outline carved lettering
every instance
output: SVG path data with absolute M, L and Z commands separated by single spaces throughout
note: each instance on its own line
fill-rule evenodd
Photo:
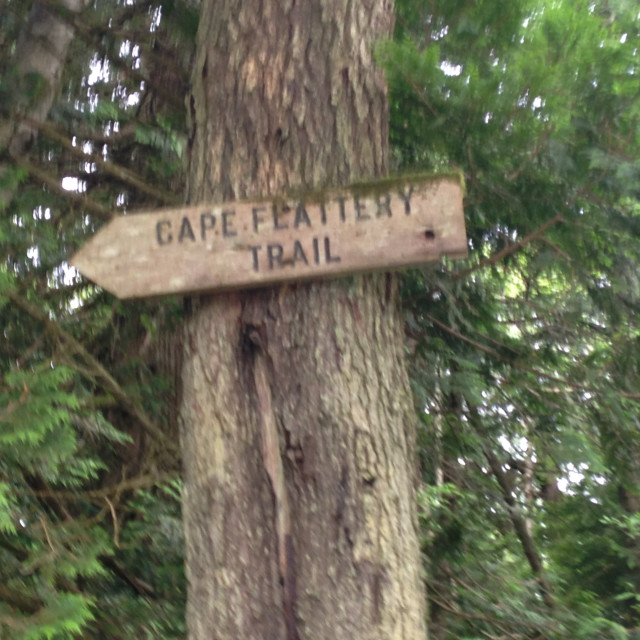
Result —
M 320 204 L 321 221 L 322 225 L 326 225 L 327 223 L 327 217 L 325 204 L 324 202 Z
M 204 241 L 206 238 L 206 234 L 207 230 L 214 228 L 216 220 L 214 215 L 211 213 L 203 213 L 200 217 L 200 221 L 201 239 Z
M 300 200 L 290 205 L 279 203 L 252 206 L 250 219 L 236 217 L 236 208 L 224 209 L 218 213 L 213 210 L 172 219 L 164 218 L 155 223 L 156 244 L 162 247 L 173 244 L 174 240 L 179 244 L 211 241 L 213 236 L 226 239 L 254 233 L 267 236 L 262 244 L 237 243 L 237 247 L 249 252 L 253 272 L 264 270 L 274 271 L 288 267 L 318 266 L 341 262 L 341 257 L 336 249 L 335 239 L 332 235 L 308 236 L 303 235 L 283 242 L 274 242 L 275 237 L 269 235 L 275 231 L 312 229 L 347 223 L 373 222 L 381 218 L 392 218 L 394 213 L 403 210 L 406 215 L 412 215 L 414 187 L 406 184 L 391 192 L 380 192 L 369 196 L 357 195 L 337 195 L 324 202 L 307 202 Z M 435 237 L 433 231 L 426 231 L 425 236 L 429 241 Z M 198 238 L 194 232 L 195 224 L 199 225 Z
M 259 229 L 259 225 L 264 222 L 264 218 L 261 218 L 258 214 L 262 212 L 266 211 L 266 207 L 261 206 L 259 207 L 253 207 L 252 210 L 253 223 L 254 231 L 257 233 Z
M 441 180 L 406 176 L 397 179 L 366 183 L 349 188 L 303 193 L 252 200 L 183 206 L 129 216 L 117 216 L 109 224 L 109 230 L 77 254 L 75 267 L 87 269 L 88 276 L 124 298 L 154 296 L 164 293 L 201 292 L 267 285 L 271 283 L 395 268 L 437 260 L 444 254 L 452 258 L 466 256 L 462 190 L 453 176 L 446 176 Z
M 288 229 L 288 223 L 280 223 L 279 218 L 278 208 L 276 204 L 273 204 L 272 210 L 273 212 L 273 220 L 274 230 L 281 230 Z M 285 205 L 282 210 L 283 213 L 289 212 L 290 208 L 286 205 Z
M 156 235 L 158 244 L 162 246 L 171 243 L 173 239 L 171 232 L 171 222 L 168 220 L 161 220 L 156 225 Z M 166 228 L 166 235 L 165 233 L 164 228 Z
M 191 224 L 188 217 L 184 216 L 181 223 L 178 239 L 178 243 L 182 243 L 185 237 L 188 237 L 193 243 L 196 240 Z
M 330 243 L 330 239 L 327 235 L 324 239 L 325 255 L 325 259 L 326 263 L 336 262 L 340 262 L 341 260 L 340 256 L 331 256 Z
M 226 210 L 222 212 L 222 228 L 224 237 L 233 237 L 237 236 L 237 231 L 230 226 L 234 223 L 228 219 L 235 216 L 235 210 Z
M 303 223 L 310 227 L 312 226 L 307 212 L 305 206 L 303 202 L 299 202 L 296 209 L 296 214 L 294 222 L 294 228 L 298 228 L 301 223 Z
M 343 222 L 347 221 L 346 220 L 346 215 L 345 206 L 346 198 L 342 197 L 338 197 L 334 200 L 339 203 L 340 216 L 340 220 Z
M 278 244 L 268 244 L 267 247 L 267 255 L 268 259 L 269 269 L 272 270 L 276 264 L 280 267 L 284 266 L 283 265 L 283 249 L 282 245 Z
M 356 220 L 365 220 L 370 219 L 370 216 L 364 212 L 367 206 L 362 204 L 357 196 L 354 196 L 353 200 L 354 202 L 354 206 L 356 214 Z
M 390 205 L 391 197 L 389 193 L 385 193 L 384 196 L 384 201 L 382 202 L 380 196 L 376 200 L 377 209 L 376 213 L 376 217 L 380 217 L 387 214 L 387 217 L 391 217 L 392 213 Z
M 253 264 L 253 268 L 255 272 L 259 271 L 258 252 L 263 247 L 260 245 L 251 245 L 247 248 L 252 252 Z
M 411 215 L 410 199 L 413 194 L 414 190 L 413 186 L 410 186 L 408 191 L 405 193 L 399 190 L 398 194 L 403 201 L 405 206 L 405 215 Z
M 294 243 L 292 263 L 295 268 L 297 262 L 300 261 L 304 262 L 305 265 L 308 265 L 308 260 L 305 253 L 301 243 L 298 239 Z

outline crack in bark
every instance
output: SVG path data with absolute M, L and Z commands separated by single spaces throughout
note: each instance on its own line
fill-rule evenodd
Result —
M 280 581 L 282 588 L 283 612 L 287 633 L 287 640 L 300 640 L 296 622 L 296 592 L 293 542 L 291 532 L 291 522 L 290 509 L 284 474 L 283 462 L 280 452 L 277 423 L 273 407 L 272 396 L 268 372 L 268 356 L 262 335 L 256 327 L 248 327 L 247 336 L 255 349 L 253 362 L 255 387 L 258 403 L 263 460 L 271 485 L 275 506 L 275 527 L 277 539 Z

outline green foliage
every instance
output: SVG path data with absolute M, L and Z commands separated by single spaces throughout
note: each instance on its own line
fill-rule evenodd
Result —
M 529 0 L 472 2 L 400 0 L 396 37 L 377 52 L 389 79 L 394 170 L 403 171 L 460 170 L 466 182 L 465 211 L 470 250 L 469 260 L 412 272 L 402 279 L 412 383 L 419 420 L 421 542 L 428 579 L 432 639 L 520 638 L 632 640 L 639 625 L 640 397 L 640 242 L 637 54 L 640 32 L 637 8 L 632 1 Z M 78 31 L 48 124 L 18 162 L 0 148 L 0 310 L 4 339 L 0 344 L 0 638 L 185 638 L 179 462 L 150 435 L 148 424 L 177 441 L 171 410 L 172 384 L 163 365 L 159 337 L 180 318 L 179 303 L 120 303 L 80 278 L 68 265 L 69 255 L 116 210 L 162 206 L 160 190 L 182 191 L 181 161 L 186 149 L 184 100 L 197 21 L 197 4 L 179 1 L 156 5 L 96 2 L 78 18 Z M 10 0 L 0 16 L 0 110 L 15 125 L 18 110 L 37 103 L 46 89 L 35 77 L 19 77 L 13 53 L 29 7 L 20 0 Z M 94 155 L 126 168 L 151 188 L 145 190 L 97 166 Z
M 640 508 L 640 446 L 637 413 L 640 397 L 638 323 L 640 247 L 638 232 L 638 50 L 640 25 L 636 7 L 628 3 L 544 2 L 405 2 L 400 3 L 396 39 L 378 52 L 390 83 L 394 157 L 399 170 L 461 169 L 467 186 L 465 210 L 470 250 L 469 262 L 413 273 L 403 281 L 408 331 L 413 344 L 412 379 L 422 426 L 420 438 L 426 494 L 440 498 L 423 519 L 429 574 L 432 631 L 436 637 L 632 638 L 639 621 L 637 602 L 638 531 L 630 524 Z
M 184 638 L 184 584 L 178 471 L 179 459 L 169 456 L 146 431 L 145 424 L 157 424 L 160 432 L 167 430 L 168 381 L 155 370 L 154 342 L 165 326 L 176 319 L 175 303 L 122 305 L 80 278 L 68 264 L 69 256 L 119 207 L 158 207 L 153 185 L 180 191 L 184 118 L 182 92 L 191 44 L 178 38 L 196 12 L 175 2 L 173 14 L 178 24 L 165 29 L 161 8 L 104 1 L 73 18 L 77 31 L 59 88 L 44 87 L 37 75 L 20 76 L 14 52 L 30 11 L 26 3 L 10 0 L 0 16 L 0 110 L 9 125 L 0 132 L 0 315 L 4 338 L 0 343 L 0 637 L 9 639 L 126 638 Z M 36 105 L 50 88 L 59 97 L 43 130 L 37 132 L 24 157 L 12 158 L 7 153 L 9 137 L 26 108 Z M 95 156 L 125 167 L 152 186 L 146 193 L 98 168 Z M 150 86 L 155 82 L 164 91 L 161 98 Z
M 27 370 L 11 370 L 6 372 L 0 385 L 0 556 L 0 579 L 5 586 L 0 605 L 0 629 L 5 637 L 38 638 L 64 638 L 77 632 L 93 618 L 94 596 L 77 592 L 74 583 L 104 573 L 99 557 L 111 554 L 111 541 L 102 528 L 90 526 L 90 520 L 80 512 L 73 515 L 66 509 L 61 510 L 55 506 L 56 495 L 62 495 L 56 487 L 84 486 L 95 481 L 104 465 L 94 453 L 89 453 L 81 443 L 81 433 L 75 425 L 84 412 L 81 406 L 84 393 L 73 370 L 44 363 Z

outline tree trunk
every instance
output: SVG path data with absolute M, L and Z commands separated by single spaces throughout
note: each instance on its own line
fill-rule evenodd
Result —
M 75 35 L 74 28 L 45 4 L 34 2 L 31 8 L 28 20 L 20 34 L 13 57 L 18 75 L 25 83 L 31 74 L 38 77 L 30 80 L 39 84 L 38 88 L 32 87 L 31 91 L 35 96 L 26 95 L 28 87 L 24 86 L 19 87 L 22 91 L 19 97 L 13 96 L 14 102 L 34 120 L 44 122 L 57 95 L 68 51 Z M 32 126 L 22 123 L 10 123 L 16 128 L 4 127 L 0 133 L 0 146 L 8 146 L 12 155 L 19 156 L 25 152 L 31 138 L 38 134 Z M 79 14 L 87 5 L 89 0 L 61 0 L 60 9 Z
M 414 418 L 403 352 L 403 321 L 399 312 L 395 277 L 378 275 L 219 295 L 196 300 L 185 328 L 182 401 L 180 415 L 185 471 L 184 511 L 189 592 L 187 617 L 190 639 L 233 638 L 264 640 L 425 639 L 425 608 L 414 496 Z M 386 172 L 388 112 L 383 78 L 372 62 L 375 43 L 391 34 L 393 4 L 371 0 L 317 0 L 255 3 L 236 0 L 204 0 L 192 79 L 189 199 L 192 203 L 281 193 L 289 187 L 335 186 Z
M 34 121 L 45 122 L 59 90 L 62 74 L 70 46 L 75 36 L 75 29 L 52 9 L 45 4 L 34 2 L 31 7 L 28 18 L 21 30 L 9 63 L 9 70 L 15 73 L 18 81 L 14 81 L 13 92 L 11 96 L 11 109 L 22 111 Z M 18 159 L 26 153 L 30 145 L 37 136 L 37 129 L 24 121 L 17 121 L 11 117 L 0 121 L 0 151 L 7 149 L 13 158 Z M 88 0 L 60 0 L 60 9 L 79 14 L 88 4 Z M 1 187 L 0 192 L 0 201 L 9 202 L 14 196 L 13 188 Z M 6 164 L 0 162 L 0 180 L 8 169 Z

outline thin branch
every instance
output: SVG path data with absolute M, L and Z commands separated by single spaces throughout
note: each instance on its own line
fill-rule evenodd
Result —
M 66 133 L 50 123 L 46 122 L 40 122 L 26 116 L 20 116 L 22 121 L 39 130 L 44 136 L 58 143 L 72 154 L 88 162 L 95 163 L 100 169 L 106 173 L 163 203 L 169 205 L 181 204 L 181 198 L 173 193 L 164 190 L 155 185 L 148 184 L 143 178 L 132 171 L 110 161 L 103 160 L 99 155 L 84 153 L 79 146 L 74 146 Z
M 447 612 L 465 619 L 486 622 L 498 626 L 506 625 L 506 621 L 498 619 L 497 618 L 476 613 L 466 612 L 459 608 L 451 607 L 447 602 L 436 597 L 432 593 L 428 595 L 428 599 Z
M 497 358 L 502 361 L 513 365 L 513 360 L 505 357 L 500 354 L 494 349 L 472 339 L 446 324 L 442 322 L 430 314 L 425 314 L 425 318 L 451 335 L 473 346 L 479 350 L 487 354 Z
M 125 480 L 121 481 L 120 483 L 99 489 L 86 491 L 58 491 L 52 490 L 31 492 L 35 497 L 42 498 L 48 498 L 67 501 L 86 500 L 108 501 L 108 496 L 114 496 L 122 493 L 126 491 L 133 491 L 152 487 L 163 481 L 176 477 L 176 473 L 167 473 L 165 474 L 151 474 Z
M 530 567 L 538 582 L 541 595 L 546 606 L 552 610 L 555 606 L 555 600 L 552 593 L 552 588 L 546 577 L 541 559 L 532 536 L 513 493 L 511 484 L 506 474 L 503 470 L 500 461 L 492 449 L 483 444 L 483 452 L 491 470 L 501 489 L 503 499 L 507 506 L 507 510 L 515 532 L 519 540 Z M 480 421 L 474 407 L 470 407 L 469 418 L 478 432 L 482 433 Z
M 533 624 L 523 619 L 513 621 L 502 618 L 493 617 L 477 613 L 466 612 L 459 608 L 455 608 L 446 601 L 435 597 L 432 590 L 428 595 L 428 599 L 447 612 L 465 619 L 486 622 L 500 628 L 512 638 L 521 638 L 521 635 L 513 635 L 508 629 L 513 626 L 524 627 L 544 635 L 539 638 L 548 637 L 547 632 L 540 629 L 540 625 Z M 489 606 L 495 607 L 496 605 L 490 601 L 477 591 L 454 576 L 453 581 L 489 604 Z M 432 585 L 434 581 L 430 581 Z
M 119 540 L 119 525 L 117 515 L 113 503 L 109 499 L 109 498 L 105 496 L 104 499 L 107 503 L 110 509 L 114 529 L 113 540 L 115 547 L 118 548 L 120 547 Z
M 127 141 L 135 138 L 137 125 L 132 122 L 121 127 L 119 131 L 112 131 L 108 134 L 86 129 L 82 129 L 78 130 L 78 137 L 90 140 L 95 143 L 106 144 L 112 145 L 123 141 Z
M 424 89 L 420 88 L 415 81 L 408 76 L 404 76 L 406 80 L 410 86 L 415 92 L 418 98 L 431 113 L 435 116 L 438 116 L 436 111 L 427 99 L 424 93 Z
M 117 562 L 110 556 L 101 556 L 100 559 L 103 565 L 110 569 L 117 576 L 132 587 L 140 596 L 155 597 L 155 592 L 153 587 L 143 580 L 133 575 Z
M 556 244 L 544 236 L 539 239 L 550 247 L 559 255 L 564 258 L 567 262 L 571 263 L 572 261 L 571 257 Z
M 48 544 L 53 553 L 57 555 L 57 551 L 53 545 L 46 524 L 46 519 L 43 514 L 40 520 L 40 522 L 42 526 Z
M 512 172 L 508 177 L 508 181 L 514 181 L 523 173 L 527 166 L 532 163 L 541 152 L 543 147 L 551 135 L 554 131 L 556 127 L 554 122 L 535 143 L 531 152 L 524 160 L 521 164 L 519 168 Z
M 51 175 L 25 160 L 21 159 L 16 162 L 17 166 L 25 170 L 34 178 L 46 185 L 48 189 L 58 195 L 75 203 L 80 207 L 97 214 L 100 218 L 106 221 L 110 220 L 115 213 L 107 207 L 92 199 L 85 195 L 81 195 L 70 192 L 62 188 L 59 178 Z
M 40 0 L 40 2 L 56 11 L 58 17 L 74 28 L 78 35 L 91 42 L 100 50 L 104 48 L 104 38 L 116 35 L 113 29 L 106 28 L 102 25 L 88 25 L 78 16 L 62 8 L 57 0 Z M 143 82 L 153 89 L 154 93 L 174 107 L 184 109 L 184 96 L 161 83 L 156 81 L 153 74 L 148 75 L 137 69 L 133 69 L 113 51 L 107 52 L 109 62 L 125 72 L 138 83 Z M 132 15 L 143 13 L 139 10 L 146 5 L 136 4 L 134 11 L 121 13 L 119 17 L 114 18 L 114 24 L 122 24 Z M 157 58 L 154 52 L 145 48 L 144 56 Z M 120 37 L 132 38 L 131 31 L 127 30 Z M 177 71 L 183 71 L 179 76 L 184 76 L 187 72 L 178 67 Z
M 424 314 L 427 319 L 451 335 L 471 345 L 481 351 L 495 358 L 500 361 L 508 364 L 514 368 L 565 385 L 569 389 L 552 389 L 551 391 L 555 393 L 570 391 L 582 391 L 597 394 L 602 391 L 585 385 L 577 384 L 570 380 L 524 365 L 516 360 L 504 356 L 494 349 L 476 341 L 470 338 L 459 331 L 442 322 L 430 314 Z M 626 399 L 635 400 L 640 400 L 640 393 L 634 393 L 616 390 L 617 394 Z
M 15 370 L 19 370 L 23 368 L 32 355 L 41 349 L 44 341 L 42 335 L 38 335 L 34 341 L 27 349 L 22 352 L 15 365 Z
M 467 269 L 457 272 L 451 273 L 451 279 L 455 281 L 465 277 L 472 273 L 492 264 L 498 262 L 507 256 L 517 251 L 537 239 L 552 226 L 560 222 L 564 221 L 564 217 L 559 213 L 552 218 L 548 220 L 534 231 L 526 235 L 519 241 L 493 254 L 489 257 L 482 260 L 475 265 Z

